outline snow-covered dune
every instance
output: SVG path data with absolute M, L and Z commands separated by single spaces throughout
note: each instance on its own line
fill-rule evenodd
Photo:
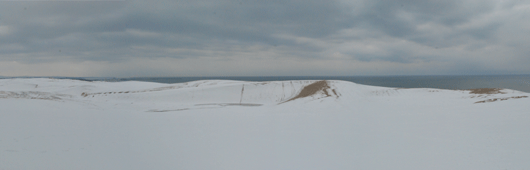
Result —
M 343 81 L 288 81 L 252 82 L 217 80 L 207 80 L 176 84 L 165 84 L 141 82 L 92 82 L 73 80 L 41 79 L 0 79 L 0 169 L 525 169 L 530 167 L 530 101 L 528 93 L 505 89 L 444 90 L 440 89 L 403 89 L 369 86 Z

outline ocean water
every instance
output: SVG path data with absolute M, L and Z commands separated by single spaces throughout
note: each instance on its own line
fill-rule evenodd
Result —
M 469 76 L 464 76 L 289 76 L 241 77 L 144 77 L 122 78 L 94 77 L 54 77 L 52 78 L 65 79 L 75 79 L 89 81 L 139 81 L 165 83 L 181 83 L 199 80 L 230 80 L 253 81 L 274 81 L 297 80 L 339 80 L 348 81 L 360 84 L 376 86 L 403 88 L 428 88 L 451 89 L 457 89 L 459 90 L 481 88 L 500 88 L 511 89 L 530 93 L 530 75 L 473 75 Z M 12 77 L 0 77 L 1 78 L 14 78 Z

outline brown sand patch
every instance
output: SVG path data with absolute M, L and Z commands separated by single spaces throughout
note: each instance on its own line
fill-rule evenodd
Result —
M 505 94 L 499 90 L 503 90 L 500 88 L 480 88 L 478 89 L 470 89 L 470 94 Z
M 318 92 L 321 91 L 323 91 L 326 96 L 326 97 L 330 97 L 329 93 L 325 90 L 330 88 L 326 81 L 324 80 L 320 81 L 318 81 L 308 85 L 304 87 L 298 95 L 284 102 L 287 102 L 298 99 L 298 98 L 302 98 L 314 95 Z
M 332 91 L 338 98 L 338 95 L 335 90 L 336 89 L 332 89 Z
M 490 99 L 476 102 L 474 103 L 484 103 L 489 102 L 502 101 L 510 99 L 515 99 L 528 98 L 528 96 L 515 96 L 515 97 L 499 98 Z

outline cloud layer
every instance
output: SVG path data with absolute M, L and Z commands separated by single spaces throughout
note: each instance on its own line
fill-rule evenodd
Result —
M 180 76 L 271 76 L 304 75 L 411 75 L 444 74 L 530 74 L 530 56 L 530 2 L 526 0 L 507 0 L 503 1 L 485 0 L 432 0 L 328 1 L 222 0 L 198 1 L 0 1 L 0 75 L 7 76 Z

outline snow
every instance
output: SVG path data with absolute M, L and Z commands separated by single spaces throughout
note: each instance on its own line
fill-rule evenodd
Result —
M 432 89 L 401 89 L 361 85 L 343 81 L 328 81 L 311 96 L 296 98 L 304 89 L 317 81 L 287 81 L 253 82 L 218 80 L 207 80 L 176 84 L 165 84 L 141 82 L 90 82 L 74 80 L 33 78 L 35 79 L 0 79 L 0 169 L 158 169 L 302 169 L 306 170 L 315 169 L 527 169 L 530 165 L 530 109 L 528 93 L 505 89 L 489 94 L 474 94 L 469 91 Z

